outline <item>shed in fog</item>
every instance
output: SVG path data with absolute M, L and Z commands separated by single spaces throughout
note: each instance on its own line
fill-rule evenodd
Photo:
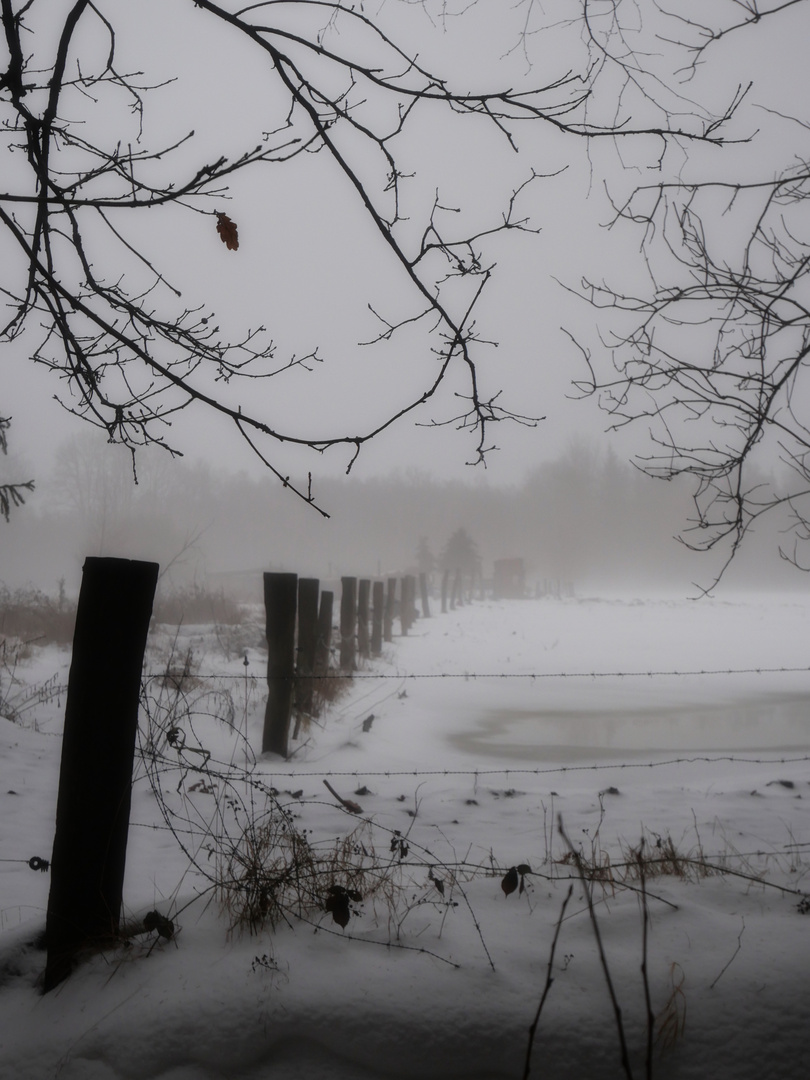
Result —
M 496 599 L 507 598 L 522 598 L 525 594 L 525 571 L 523 558 L 508 558 L 494 561 L 493 595 Z

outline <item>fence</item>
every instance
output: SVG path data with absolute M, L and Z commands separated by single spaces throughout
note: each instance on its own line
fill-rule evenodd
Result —
M 139 690 L 152 679 L 166 679 L 166 671 L 141 675 L 148 615 L 158 568 L 152 564 L 90 559 L 86 562 L 69 686 L 46 937 L 49 951 L 45 990 L 53 989 L 70 971 L 75 951 L 89 939 L 110 935 L 118 926 L 128 826 L 129 800 Z M 262 750 L 288 758 L 291 723 L 296 718 L 295 736 L 302 716 L 316 714 L 322 698 L 318 690 L 333 679 L 395 680 L 403 685 L 412 680 L 529 680 L 679 677 L 810 672 L 810 666 L 665 670 L 500 672 L 496 671 L 392 674 L 361 670 L 359 663 L 381 654 L 383 642 L 392 642 L 396 618 L 405 637 L 418 616 L 430 618 L 429 592 L 424 574 L 418 580 L 419 613 L 416 575 L 380 580 L 345 577 L 341 583 L 339 639 L 336 648 L 332 641 L 333 590 L 321 590 L 318 579 L 268 573 L 264 575 L 265 633 L 268 645 L 267 694 Z M 614 763 L 533 768 L 393 770 L 365 772 L 365 776 L 538 775 L 617 768 Z M 737 761 L 752 763 L 803 762 L 810 756 L 699 755 L 621 764 L 626 769 L 650 768 L 679 763 Z M 87 805 L 77 807 L 75 793 L 99 788 L 98 776 L 115 779 L 87 822 Z M 443 575 L 442 610 L 464 603 L 460 575 Z M 356 776 L 358 771 L 290 770 L 289 777 Z M 215 680 L 238 679 L 238 674 L 207 674 L 194 677 Z M 120 729 L 108 722 L 109 713 L 122 717 Z M 98 697 L 99 663 L 103 667 L 102 696 Z M 93 587 L 94 576 L 103 572 L 103 583 Z M 112 693 L 119 695 L 111 710 Z

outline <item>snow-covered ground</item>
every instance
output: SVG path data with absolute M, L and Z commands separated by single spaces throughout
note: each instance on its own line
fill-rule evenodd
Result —
M 343 871 L 326 880 L 356 891 L 345 930 L 320 906 L 253 934 L 231 927 L 235 907 L 223 912 L 208 886 L 245 805 L 261 814 L 263 793 L 240 778 L 246 747 L 261 743 L 263 657 L 258 630 L 186 628 L 173 646 L 177 664 L 194 648 L 193 673 L 179 701 L 155 679 L 148 683 L 155 718 L 184 732 L 159 748 L 163 767 L 137 765 L 124 900 L 129 921 L 155 909 L 176 922 L 172 941 L 145 934 L 89 959 L 59 988 L 43 998 L 36 987 L 45 957 L 30 944 L 44 925 L 49 876 L 26 866 L 30 856 L 50 858 L 60 749 L 59 728 L 69 655 L 46 649 L 21 664 L 16 674 L 31 686 L 54 676 L 54 694 L 21 713 L 21 724 L 0 721 L 0 1070 L 3 1079 L 118 1080 L 376 1080 L 380 1078 L 520 1080 L 566 893 L 574 886 L 556 937 L 551 986 L 541 1012 L 531 1059 L 531 1077 L 558 1078 L 805 1078 L 810 1071 L 810 885 L 810 600 L 784 595 L 707 599 L 483 601 L 419 622 L 358 675 L 348 693 L 298 741 L 292 760 L 258 759 L 253 776 L 277 790 L 294 828 L 324 858 L 340 844 Z M 590 875 L 595 913 L 630 1059 L 623 1068 L 617 1023 L 575 859 L 558 829 L 558 820 Z M 643 959 L 644 900 L 638 873 L 626 868 L 643 835 L 646 871 L 647 969 L 655 1040 L 649 1069 Z M 166 634 L 154 635 L 146 670 L 164 669 L 171 646 Z M 531 868 L 515 891 L 507 896 L 501 884 L 510 867 Z M 165 825 L 161 802 L 184 840 L 185 854 Z M 322 781 L 363 809 L 352 815 Z M 150 771 L 161 780 L 160 800 L 147 779 Z

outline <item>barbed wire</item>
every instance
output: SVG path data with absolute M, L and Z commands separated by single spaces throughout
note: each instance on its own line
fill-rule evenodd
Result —
M 378 777 L 465 776 L 481 777 L 491 775 L 541 775 L 591 771 L 641 769 L 684 764 L 706 763 L 710 764 L 723 762 L 764 765 L 801 763 L 810 762 L 810 754 L 798 756 L 766 758 L 748 757 L 737 755 L 699 755 L 671 758 L 660 761 L 643 761 L 637 762 L 621 761 L 534 768 L 462 769 L 413 769 L 372 771 L 363 769 L 336 771 L 317 770 L 297 771 L 279 771 L 278 775 L 288 779 L 307 777 L 353 777 L 357 778 Z
M 313 681 L 341 678 L 356 680 L 370 679 L 379 680 L 414 680 L 459 679 L 467 681 L 481 679 L 528 679 L 532 680 L 553 679 L 577 679 L 679 677 L 712 676 L 724 675 L 810 673 L 809 666 L 670 670 L 662 669 L 615 671 L 533 672 L 451 672 L 429 673 L 381 673 L 356 671 L 352 672 L 331 671 L 327 674 L 302 676 Z M 141 680 L 167 679 L 179 681 L 183 679 L 235 679 L 244 681 L 246 673 L 175 673 L 170 671 L 144 673 Z M 260 677 L 250 674 L 249 678 L 257 679 Z

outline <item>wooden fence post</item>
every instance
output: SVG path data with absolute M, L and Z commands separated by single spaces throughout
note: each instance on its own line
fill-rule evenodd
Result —
M 295 573 L 264 573 L 264 596 L 266 612 L 266 634 L 268 645 L 268 666 L 267 670 L 268 696 L 263 730 L 262 753 L 272 752 L 287 757 L 295 670 L 295 631 L 298 579 Z
M 342 591 L 340 613 L 340 667 L 342 671 L 347 672 L 355 671 L 355 643 L 357 600 L 357 577 L 341 577 L 341 583 Z
M 396 578 L 388 578 L 387 582 L 385 606 L 383 624 L 383 638 L 385 642 L 391 642 L 393 639 L 393 624 L 395 612 L 396 600 L 396 586 L 397 582 Z
M 321 681 L 327 677 L 330 664 L 330 657 L 334 593 L 326 590 L 321 593 L 318 617 L 317 637 L 314 670 L 315 677 L 313 681 L 313 715 L 320 715 L 321 707 L 324 700 L 323 693 L 325 686 Z
M 318 636 L 318 618 L 319 580 L 311 578 L 298 578 L 298 624 L 295 693 L 296 720 L 293 737 L 297 739 L 302 715 L 310 715 L 312 711 L 314 684 L 315 658 Z
M 417 618 L 416 594 L 416 575 L 407 575 L 408 589 L 408 620 L 409 628 L 415 623 Z
M 315 674 L 321 678 L 328 673 L 330 654 L 334 595 L 332 591 L 325 590 L 321 593 L 318 617 L 318 635 L 316 648 L 315 669 Z
M 373 596 L 372 619 L 371 652 L 373 656 L 378 656 L 382 653 L 383 626 L 385 605 L 384 596 L 384 583 L 380 580 L 373 582 L 372 592 Z
M 128 834 L 133 764 L 143 658 L 159 568 L 157 563 L 92 557 L 85 560 L 77 610 L 66 705 L 46 929 L 47 958 L 43 992 L 49 992 L 69 975 L 79 948 L 117 932 L 119 926 Z
M 369 579 L 361 579 L 358 584 L 357 630 L 358 634 L 357 640 L 359 657 L 368 659 L 370 655 L 369 630 L 370 606 L 370 597 L 371 583 Z
M 400 579 L 400 596 L 399 607 L 400 631 L 402 636 L 407 636 L 410 625 L 410 609 L 409 580 L 407 574 Z

